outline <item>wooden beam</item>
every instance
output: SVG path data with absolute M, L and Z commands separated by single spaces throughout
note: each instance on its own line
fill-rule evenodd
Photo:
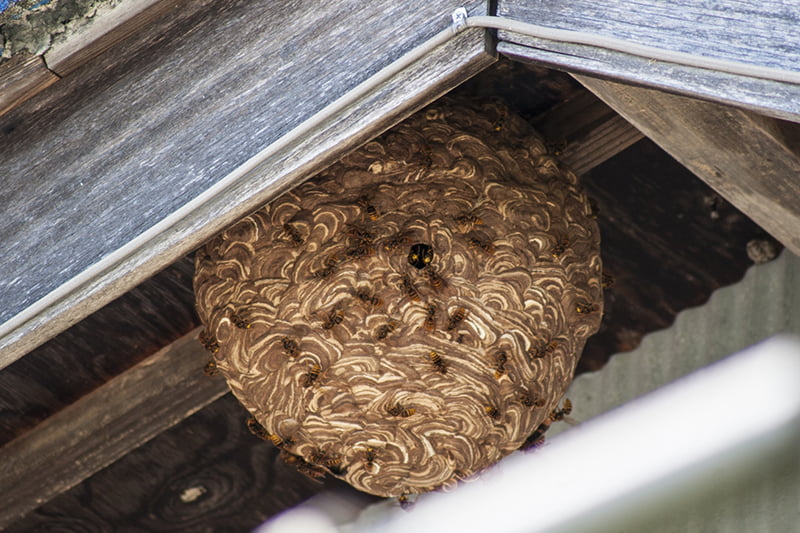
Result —
M 221 377 L 210 378 L 204 375 L 203 368 L 209 358 L 197 340 L 198 329 L 180 339 L 61 411 L 0 449 L 0 464 L 3 472 L 0 476 L 0 492 L 3 496 L 3 504 L 0 508 L 0 529 L 59 494 L 64 492 L 226 393 L 229 389 Z
M 272 3 L 219 0 L 202 7 L 173 27 L 161 19 L 126 41 L 126 49 L 98 58 L 28 104 L 0 117 L 0 161 L 6 190 L 13 191 L 0 222 L 0 245 L 6 252 L 0 287 L 4 304 L 0 310 L 0 369 L 200 245 L 217 232 L 391 126 L 495 61 L 483 29 L 464 30 L 327 117 L 316 114 L 411 50 L 449 28 L 452 4 L 444 0 L 419 1 L 414 7 L 389 0 L 365 3 L 355 0 L 326 3 L 302 3 L 289 10 Z M 318 117 L 302 134 L 286 142 L 287 134 L 312 117 Z M 472 14 L 486 13 L 486 1 L 470 0 L 465 3 Z M 209 50 L 209 43 L 232 43 Z
M 197 340 L 198 328 L 43 422 L 30 431 L 0 449 L 0 464 L 15 465 L 0 481 L 0 494 L 8 494 L 0 511 L 0 528 L 85 479 L 226 393 L 228 388 L 220 378 L 207 378 L 201 370 L 210 357 Z M 593 131 L 614 131 L 603 124 L 615 121 L 604 104 L 592 97 L 577 99 L 536 120 L 536 125 L 549 134 L 580 138 Z M 581 143 L 574 150 L 576 161 L 600 160 L 581 154 L 581 150 L 590 150 L 591 143 Z M 589 122 L 573 121 L 573 128 L 563 121 L 564 117 L 577 114 L 594 118 Z M 600 142 L 604 146 L 620 146 L 620 143 Z M 605 158 L 613 155 L 610 149 L 603 152 Z
M 796 32 L 797 9 L 787 9 L 783 0 L 766 0 L 756 3 L 737 0 L 652 2 L 647 0 L 572 0 L 568 2 L 531 2 L 527 0 L 498 0 L 498 16 L 542 26 L 615 38 L 646 46 L 760 67 L 768 67 L 797 73 L 800 62 L 800 33 Z M 800 122 L 800 84 L 762 79 L 755 74 L 749 76 L 730 74 L 714 69 L 694 68 L 586 45 L 552 41 L 500 30 L 498 51 L 511 57 L 522 58 L 564 70 L 626 81 L 747 108 L 777 118 Z
M 126 0 L 110 8 L 102 8 L 79 30 L 49 48 L 43 55 L 46 64 L 54 72 L 63 77 L 137 32 L 141 32 L 150 25 L 165 17 L 180 17 L 187 9 L 186 2 L 177 2 L 173 0 Z
M 585 76 L 574 76 L 584 85 L 667 152 L 796 254 L 800 254 L 800 126 L 755 114 L 744 110 L 658 91 Z
M 540 132 L 559 155 L 560 160 L 572 169 L 577 175 L 581 175 L 604 162 L 644 137 L 641 132 L 619 116 L 609 107 L 589 92 L 584 92 L 574 98 L 555 107 L 533 121 L 534 127 Z
M 20 54 L 7 62 L 0 65 L 0 116 L 37 94 L 60 79 L 56 74 L 49 70 L 40 56 L 35 56 Z

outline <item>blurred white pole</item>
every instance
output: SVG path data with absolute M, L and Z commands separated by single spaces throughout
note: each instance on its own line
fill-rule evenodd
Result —
M 347 525 L 328 523 L 339 531 L 359 532 L 531 532 L 622 531 L 635 523 L 701 499 L 720 484 L 744 483 L 755 470 L 779 467 L 782 461 L 797 459 L 800 449 L 800 342 L 795 338 L 784 336 L 771 339 L 696 372 L 658 390 L 563 433 L 535 452 L 510 456 L 475 480 L 447 494 L 434 493 L 422 496 L 409 512 L 387 503 L 371 507 Z M 298 531 L 279 527 L 269 531 Z

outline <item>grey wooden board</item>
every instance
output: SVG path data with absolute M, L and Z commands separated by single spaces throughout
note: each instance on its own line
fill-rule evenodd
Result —
M 0 529 L 58 494 L 67 490 L 124 455 L 228 392 L 227 386 L 221 377 L 208 378 L 202 370 L 209 357 L 197 340 L 198 328 L 61 411 L 30 431 L 0 449 L 0 463 L 3 467 L 0 477 L 0 492 L 3 496 L 3 504 L 0 508 Z
M 451 5 L 441 0 L 399 4 L 387 0 L 365 4 L 354 0 L 323 4 L 315 2 L 274 3 L 223 0 L 186 16 L 179 28 L 152 27 L 125 43 L 125 51 L 110 53 L 0 118 L 0 166 L 4 172 L 4 216 L 0 221 L 0 245 L 6 251 L 2 259 L 0 285 L 0 368 L 201 244 L 219 230 L 382 131 L 494 61 L 482 29 L 463 32 L 306 135 L 238 178 L 203 208 L 187 212 L 170 227 L 144 234 L 312 115 L 402 55 L 449 26 Z M 470 13 L 485 14 L 483 1 L 467 2 Z
M 498 15 L 516 20 L 559 29 L 588 32 L 628 40 L 634 43 L 703 56 L 795 71 L 800 63 L 800 4 L 779 0 L 770 0 L 762 2 L 677 0 L 672 2 L 659 2 L 632 0 L 612 0 L 608 2 L 585 0 L 553 3 L 522 0 L 498 0 Z M 564 69 L 630 81 L 728 103 L 735 103 L 776 117 L 800 122 L 800 86 L 651 61 L 581 45 L 557 43 L 501 31 L 498 39 L 524 47 L 499 45 L 498 50 L 513 57 L 524 57 Z
M 575 76 L 580 82 L 667 152 L 796 254 L 800 254 L 800 141 L 800 125 L 769 118 L 743 110 L 709 102 L 585 76 Z
M 186 2 L 176 2 L 172 0 L 125 0 L 113 6 L 103 6 L 95 11 L 92 17 L 77 28 L 67 27 L 66 33 L 43 54 L 47 66 L 54 72 L 63 77 L 90 60 L 136 32 L 142 31 L 149 25 L 164 17 L 176 18 L 185 7 Z

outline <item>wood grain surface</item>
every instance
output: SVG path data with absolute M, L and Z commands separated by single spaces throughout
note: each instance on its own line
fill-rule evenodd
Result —
M 195 311 L 192 284 L 194 265 L 192 258 L 188 257 L 178 261 L 152 278 L 40 346 L 21 359 L 0 371 L 0 446 L 2 446 L 141 361 L 200 325 Z
M 800 131 L 800 125 L 760 116 L 747 111 L 653 90 L 582 76 L 578 76 L 580 81 L 631 123 L 770 233 L 796 254 L 800 254 Z
M 160 21 L 169 20 L 172 25 L 189 15 L 203 3 L 195 4 L 194 8 L 190 2 L 170 0 L 127 0 L 108 8 L 98 10 L 85 27 L 54 44 L 43 54 L 44 61 L 52 71 L 63 77 L 137 32 L 146 31 L 148 26 L 159 25 Z
M 322 484 L 309 479 L 279 458 L 277 448 L 251 435 L 245 427 L 246 412 L 231 395 L 226 395 L 186 420 L 136 450 L 93 477 L 9 526 L 5 532 L 138 532 L 239 533 L 250 531 L 266 519 L 323 491 L 336 491 L 364 504 L 374 501 L 335 479 L 327 479 Z
M 754 3 L 737 0 L 706 1 L 682 0 L 670 2 L 653 2 L 637 0 L 616 0 L 600 3 L 587 0 L 554 3 L 520 0 L 499 0 L 498 15 L 547 27 L 592 33 L 668 50 L 797 72 L 800 61 L 800 34 L 796 31 L 800 7 L 778 0 Z M 800 121 L 800 89 L 798 85 L 681 66 L 576 44 L 554 42 L 500 31 L 498 51 L 513 57 L 525 58 L 566 70 L 617 79 L 702 97 L 755 110 L 778 118 Z
M 599 332 L 587 340 L 577 373 L 600 369 L 613 354 L 635 349 L 645 334 L 670 327 L 679 311 L 704 304 L 716 289 L 739 281 L 754 261 L 748 257 L 747 246 L 750 241 L 763 241 L 772 246 L 776 257 L 782 247 L 760 227 L 650 140 L 645 139 L 582 176 L 582 182 L 589 195 L 596 201 L 601 235 L 601 254 L 604 272 L 611 276 L 611 286 L 605 290 L 604 316 Z
M 560 160 L 580 176 L 613 157 L 644 137 L 642 133 L 621 117 L 591 93 L 585 92 L 557 106 L 533 121 L 534 128 L 547 138 L 552 150 L 557 153 Z
M 0 287 L 5 302 L 0 312 L 0 366 L 4 366 L 187 253 L 229 223 L 257 207 L 292 184 L 307 177 L 494 61 L 482 30 L 464 32 L 282 150 L 246 170 L 240 166 L 315 113 L 405 53 L 449 26 L 451 4 L 437 0 L 417 4 L 414 9 L 391 1 L 281 4 L 228 0 L 208 3 L 173 28 L 165 21 L 129 38 L 120 54 L 109 54 L 78 70 L 58 84 L 0 118 L 0 163 L 7 179 L 6 217 L 0 220 L 0 241 L 5 250 Z M 184 206 L 238 169 L 234 179 L 214 197 L 188 209 Z M 485 13 L 484 3 L 476 0 L 465 4 L 473 13 Z M 183 207 L 181 215 L 162 222 Z M 225 46 L 235 34 L 236 45 Z
M 19 54 L 12 59 L 0 65 L 0 116 L 37 94 L 60 79 L 58 75 L 49 70 L 40 56 L 35 56 L 24 54 Z
M 568 2 L 531 2 L 524 0 L 498 0 L 497 15 L 546 26 L 570 30 L 589 31 L 604 35 L 626 39 L 636 43 L 767 66 L 796 70 L 800 60 L 800 34 L 795 30 L 800 13 L 800 6 L 780 0 L 766 0 L 759 2 L 736 0 L 677 0 L 655 2 L 644 0 L 610 0 L 601 3 L 590 0 L 572 0 Z
M 0 529 L 56 495 L 62 493 L 226 393 L 229 389 L 221 377 L 209 378 L 202 373 L 208 357 L 203 357 L 197 341 L 199 331 L 195 330 L 57 413 L 26 433 L 0 448 L 0 462 L 3 466 L 3 474 L 0 478 L 0 493 L 4 494 L 4 503 L 0 510 Z

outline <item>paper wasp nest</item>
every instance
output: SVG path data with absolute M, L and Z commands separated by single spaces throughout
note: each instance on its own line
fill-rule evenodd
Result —
M 328 471 L 361 490 L 383 497 L 430 491 L 477 472 L 517 449 L 552 411 L 569 384 L 586 339 L 599 328 L 602 308 L 601 269 L 598 228 L 574 175 L 548 155 L 540 138 L 498 102 L 472 108 L 463 102 L 443 100 L 434 104 L 217 236 L 197 253 L 195 283 L 198 310 L 206 328 L 202 339 L 235 395 L 256 419 L 265 435 L 308 471 Z

